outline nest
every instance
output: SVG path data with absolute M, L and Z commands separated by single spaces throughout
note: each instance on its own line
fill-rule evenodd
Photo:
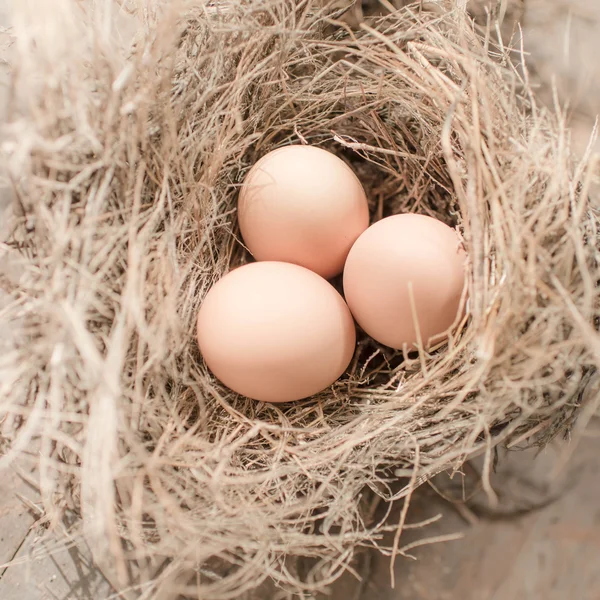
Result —
M 189 2 L 131 7 L 137 33 L 130 45 L 111 24 L 126 13 L 109 4 L 89 10 L 77 0 L 44 1 L 17 6 L 16 58 L 4 148 L 16 198 L 9 240 L 1 246 L 6 304 L 0 315 L 4 344 L 0 393 L 1 465 L 27 457 L 36 463 L 47 524 L 55 530 L 72 512 L 99 565 L 127 598 L 239 598 L 269 580 L 281 594 L 308 595 L 324 588 L 349 568 L 358 548 L 375 547 L 393 556 L 409 553 L 402 539 L 411 492 L 423 481 L 477 453 L 484 454 L 484 487 L 498 444 L 537 445 L 570 430 L 578 416 L 596 409 L 585 389 L 598 363 L 598 216 L 588 200 L 596 163 L 591 157 L 572 163 L 564 118 L 537 106 L 524 68 L 512 53 L 477 31 L 465 11 L 442 1 L 420 3 L 366 19 L 356 30 L 339 20 L 343 10 L 315 1 L 256 0 L 240 3 Z M 457 227 L 469 256 L 468 316 L 448 343 L 428 353 L 402 355 L 361 336 L 348 374 L 319 396 L 290 405 L 270 405 L 241 398 L 224 388 L 205 367 L 195 342 L 195 319 L 204 294 L 226 271 L 250 258 L 239 241 L 235 210 L 240 181 L 259 157 L 276 147 L 293 142 L 318 145 L 336 153 L 356 170 L 368 194 L 373 219 L 403 211 L 422 212 Z M 406 503 L 399 524 L 373 519 L 374 498 L 386 505 L 403 498 Z M 391 525 L 396 533 L 392 547 L 383 547 L 380 534 Z

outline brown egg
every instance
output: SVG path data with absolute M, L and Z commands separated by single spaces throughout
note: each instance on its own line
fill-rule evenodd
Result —
M 217 378 L 234 391 L 253 399 L 271 402 L 282 402 L 298 400 L 320 392 L 338 379 L 346 369 L 353 355 L 356 341 L 354 322 L 347 306 L 340 294 L 325 280 L 308 269 L 292 264 L 268 261 L 246 265 L 232 271 L 215 284 L 206 297 L 198 314 L 197 329 L 199 347 L 206 363 Z
M 257 261 L 267 260 L 288 262 L 303 266 L 326 278 L 333 277 L 341 272 L 348 253 L 354 242 L 369 225 L 368 203 L 361 184 L 351 169 L 334 154 L 313 146 L 292 145 L 278 149 L 264 156 L 248 173 L 239 196 L 238 214 L 241 233 L 246 245 Z
M 345 266 L 343 283 L 346 300 L 355 319 L 368 335 L 384 345 L 400 350 L 405 343 L 410 350 L 418 341 L 415 320 L 418 324 L 422 342 L 426 347 L 441 340 L 456 320 L 465 283 L 465 255 L 455 231 L 440 221 L 427 216 L 412 214 L 403 214 L 386 218 L 376 223 L 360 236 L 350 252 Z

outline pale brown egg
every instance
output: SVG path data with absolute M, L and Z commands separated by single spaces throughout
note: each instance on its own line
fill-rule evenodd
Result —
M 369 214 L 367 201 L 362 185 L 354 173 L 340 158 L 329 152 L 314 146 L 291 145 L 277 149 L 263 157 L 249 172 L 244 182 L 239 196 L 238 211 L 240 230 L 245 244 L 256 260 L 283 261 L 303 266 L 326 278 L 334 277 L 342 271 L 348 252 L 359 235 L 369 226 Z
M 349 253 L 344 270 L 343 286 L 346 300 L 355 319 L 367 334 L 382 344 L 400 350 L 405 343 L 412 350 L 418 343 L 417 324 L 422 343 L 425 347 L 442 340 L 457 318 L 465 283 L 465 266 L 466 256 L 455 231 L 440 221 L 424 215 L 404 214 L 386 218 L 374 224 L 360 236 Z
M 325 280 L 310 270 L 288 263 L 266 261 L 243 266 L 232 271 L 216 283 L 208 293 L 199 311 L 197 326 L 199 348 L 207 365 L 217 378 L 234 391 L 253 399 L 271 402 L 284 402 L 302 399 L 322 391 L 336 381 L 344 372 L 353 356 L 355 345 L 355 325 L 349 310 L 341 295 Z

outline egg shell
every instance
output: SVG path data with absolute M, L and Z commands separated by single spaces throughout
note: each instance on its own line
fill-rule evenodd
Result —
M 457 318 L 465 283 L 465 253 L 454 230 L 438 220 L 424 215 L 403 214 L 389 217 L 374 224 L 360 236 L 349 253 L 344 270 L 343 284 L 346 300 L 355 319 L 366 333 L 382 344 L 397 349 L 402 349 L 405 343 L 409 349 L 414 349 L 418 341 L 415 321 L 418 322 L 422 344 L 426 347 L 442 339 Z
M 253 399 L 271 402 L 283 402 L 303 399 L 321 391 L 336 381 L 346 369 L 354 353 L 356 338 L 354 322 L 347 306 L 340 294 L 325 280 L 310 270 L 293 264 L 267 261 L 245 265 L 230 272 L 213 286 L 202 303 L 197 320 L 197 333 L 200 350 L 207 365 L 217 378 L 234 391 Z
M 308 268 L 327 279 L 341 273 L 348 253 L 356 239 L 369 225 L 368 204 L 362 185 L 352 170 L 337 156 L 318 147 L 303 145 L 293 145 L 280 148 L 264 156 L 249 172 L 240 191 L 238 206 L 239 227 L 245 244 L 256 260 L 289 262 Z

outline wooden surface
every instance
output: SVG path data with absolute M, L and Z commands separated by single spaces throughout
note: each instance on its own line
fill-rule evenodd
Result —
M 0 481 L 0 565 L 11 563 L 11 567 L 0 566 L 0 599 L 5 600 L 103 600 L 114 592 L 91 562 L 89 550 L 80 538 L 74 538 L 72 542 L 64 545 L 65 535 L 49 531 L 41 518 L 41 511 L 38 507 L 36 490 L 12 469 L 5 472 Z
M 368 578 L 359 597 L 353 594 L 359 586 L 354 578 L 346 577 L 337 586 L 335 600 L 358 598 L 362 600 L 600 600 L 600 449 L 600 437 L 585 437 L 568 466 L 557 477 L 553 473 L 568 445 L 553 446 L 537 458 L 531 453 L 513 453 L 505 458 L 494 489 L 503 496 L 497 511 L 509 510 L 516 514 L 504 517 L 469 513 L 444 501 L 431 488 L 423 487 L 413 500 L 408 522 L 416 522 L 442 514 L 443 518 L 433 525 L 401 538 L 401 546 L 413 539 L 461 533 L 464 537 L 459 540 L 425 546 L 411 551 L 417 560 L 400 557 L 396 559 L 395 570 L 396 590 L 390 587 L 389 559 L 373 553 L 370 558 L 370 568 L 361 570 Z M 530 507 L 556 495 L 556 499 L 543 509 L 535 510 Z M 398 509 L 390 520 L 398 519 Z
M 563 456 L 574 449 L 562 441 L 536 457 L 533 453 L 510 453 L 504 457 L 494 483 L 501 502 L 491 513 L 482 497 L 479 510 L 443 500 L 429 485 L 420 489 L 413 500 L 408 520 L 413 523 L 441 514 L 444 518 L 422 530 L 403 534 L 400 545 L 425 537 L 462 534 L 461 540 L 424 546 L 410 551 L 414 558 L 397 557 L 394 570 L 396 588 L 390 588 L 390 559 L 374 553 L 364 553 L 357 562 L 357 570 L 365 576 L 362 583 L 347 575 L 331 590 L 333 600 L 600 600 L 600 425 L 596 424 L 578 446 L 565 467 Z M 90 561 L 90 551 L 76 535 L 67 551 L 55 543 L 64 538 L 64 532 L 49 532 L 39 513 L 35 489 L 13 471 L 0 473 L 0 600 L 106 600 L 114 592 Z M 562 101 L 569 100 L 572 110 L 573 135 L 580 153 L 585 148 L 595 115 L 600 111 L 600 36 L 600 0 L 526 0 L 524 25 L 532 72 L 543 85 L 539 93 L 545 102 L 552 102 L 550 82 L 555 81 Z M 0 61 L 7 56 L 7 0 L 0 0 Z M 0 62 L 0 111 L 6 97 L 7 66 Z M 530 507 L 556 496 L 555 500 L 545 507 L 530 512 Z M 389 523 L 397 522 L 400 508 L 396 506 Z M 515 515 L 503 519 L 497 512 L 511 512 Z M 449 481 L 436 482 L 446 488 Z

